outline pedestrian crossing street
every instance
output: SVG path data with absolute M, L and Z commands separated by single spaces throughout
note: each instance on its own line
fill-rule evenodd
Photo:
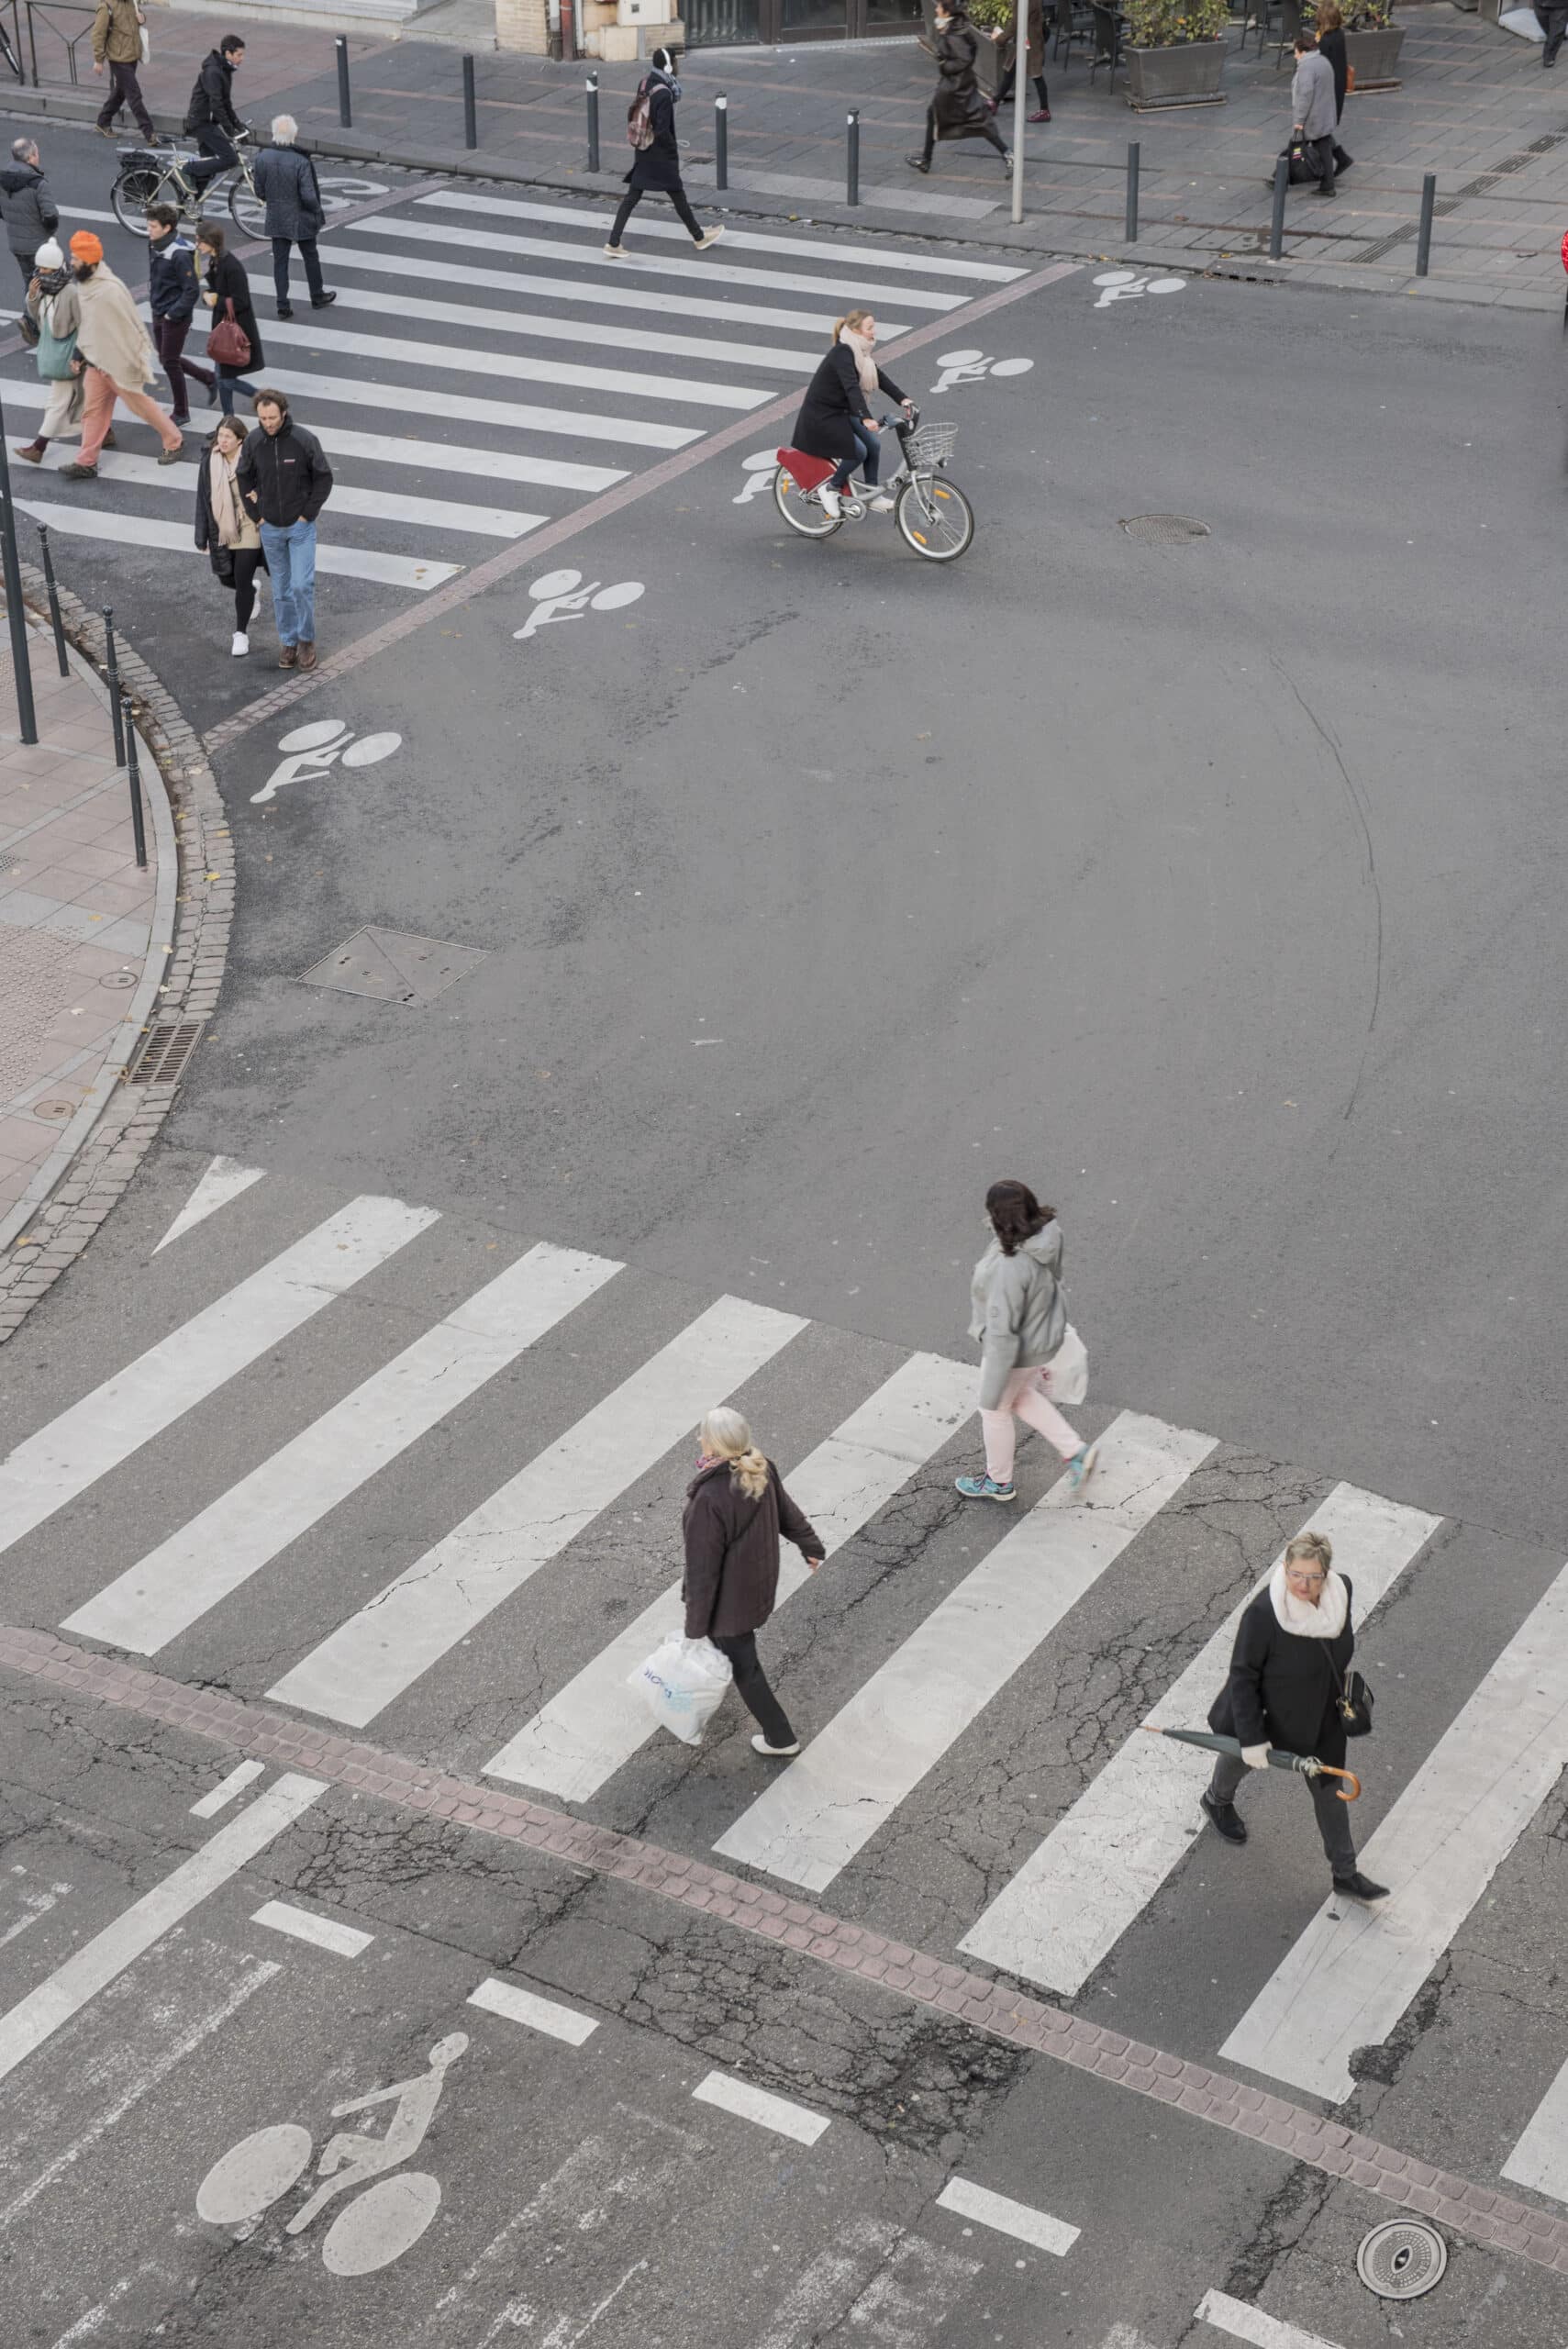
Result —
M 673 1772 L 706 1770 L 705 1838 L 724 1860 L 853 1909 L 879 1864 L 935 1872 L 982 1772 L 1006 1765 L 1034 1688 L 1066 1717 L 1089 1699 L 1064 1674 L 1075 1617 L 1138 1602 L 1130 1581 L 1186 1573 L 1188 1527 L 1223 1449 L 1219 1440 L 1127 1408 L 1111 1418 L 1086 1497 L 1054 1481 L 1016 1512 L 959 1506 L 951 1476 L 975 1451 L 973 1364 L 853 1339 L 777 1307 L 727 1295 L 701 1304 L 608 1257 L 538 1241 L 477 1282 L 439 1260 L 444 1219 L 429 1208 L 364 1195 L 301 1228 L 311 1206 L 260 1171 L 217 1160 L 153 1253 L 167 1333 L 23 1438 L 0 1465 L 0 1571 L 63 1590 L 59 1629 L 196 1679 L 220 1667 L 227 1685 L 609 1819 L 672 1798 Z M 1361 1848 L 1364 1868 L 1394 1891 L 1377 1909 L 1328 1900 L 1229 2023 L 1223 2059 L 1337 2103 L 1352 2094 L 1351 2051 L 1387 2040 L 1568 1765 L 1568 1565 L 1518 1624 L 1498 1623 L 1496 1655 Z M 1145 1705 L 1077 1776 L 1077 1794 L 1034 1824 L 951 1938 L 963 1954 L 1060 1996 L 1075 1997 L 1161 1903 L 1182 1902 L 1207 1757 L 1146 1735 L 1144 1725 L 1202 1726 L 1249 1590 L 1234 1581 Z M 696 1420 L 727 1397 L 746 1408 L 825 1541 L 830 1570 L 810 1578 L 790 1549 L 765 1648 L 806 1750 L 763 1779 L 731 1715 L 696 1757 L 652 1730 L 626 1677 L 679 1618 L 679 1509 Z M 1407 1588 L 1446 1527 L 1421 1509 L 1342 1484 L 1291 1507 L 1283 1534 L 1322 1527 L 1355 1585 L 1358 1621 Z M 1520 2130 L 1506 2175 L 1568 2200 L 1568 2062 Z M 238 1431 L 245 1466 L 189 1513 L 180 1503 L 203 1479 L 193 1428 Z M 357 1377 L 328 1367 L 342 1341 Z M 1246 1559 L 1254 1587 L 1273 1560 Z M 663 1812 L 644 1831 L 672 1841 Z
M 394 210 L 327 232 L 322 251 L 337 301 L 330 312 L 277 320 L 264 255 L 250 262 L 268 384 L 282 389 L 329 453 L 336 481 L 317 557 L 320 572 L 416 596 L 440 585 L 506 541 L 515 541 L 805 383 L 826 348 L 834 317 L 852 302 L 876 304 L 884 343 L 1024 274 L 1017 266 L 920 252 L 904 242 L 778 235 L 729 227 L 720 246 L 696 256 L 684 229 L 647 203 L 634 218 L 629 260 L 614 262 L 603 251 L 614 208 L 438 188 Z M 121 413 L 97 483 L 50 486 L 46 476 L 74 459 L 75 443 L 53 443 L 37 478 L 21 467 L 17 503 L 53 530 L 109 545 L 191 554 L 196 456 L 211 419 L 196 389 L 188 462 L 161 468 L 150 429 Z M 28 427 L 50 394 L 25 351 L 6 363 L 3 397 Z M 198 364 L 209 320 L 199 312 L 188 347 Z

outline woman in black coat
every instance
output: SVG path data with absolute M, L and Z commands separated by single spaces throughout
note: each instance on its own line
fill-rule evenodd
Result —
M 1239 1626 L 1228 1682 L 1208 1715 L 1211 1730 L 1240 1740 L 1240 1755 L 1220 1754 L 1200 1806 L 1224 1840 L 1240 1845 L 1247 1841 L 1247 1831 L 1233 1798 L 1249 1768 L 1266 1769 L 1270 1745 L 1343 1769 L 1347 1738 L 1338 1705 L 1354 1651 L 1351 1582 L 1331 1571 L 1332 1546 L 1326 1536 L 1310 1531 L 1290 1542 L 1266 1586 L 1245 1609 Z M 1346 1809 L 1328 1777 L 1307 1779 L 1336 1892 L 1368 1902 L 1385 1897 L 1386 1889 L 1360 1874 Z
M 985 139 L 1002 156 L 1004 165 L 1010 168 L 1011 157 L 979 92 L 974 72 L 979 37 L 957 1 L 951 6 L 939 0 L 934 17 L 937 32 L 936 57 L 940 79 L 927 116 L 923 153 L 906 158 L 911 166 L 923 173 L 929 172 L 935 140 L 939 138 L 944 141 L 977 137 Z
M 250 357 L 243 367 L 215 361 L 220 406 L 224 414 L 232 415 L 236 389 L 253 398 L 259 387 L 246 371 L 262 369 L 265 361 L 246 271 L 238 257 L 226 251 L 225 230 L 217 223 L 204 220 L 196 238 L 198 260 L 204 273 L 204 300 L 214 312 L 213 326 L 228 316 L 228 305 L 232 302 L 235 319 L 250 344 Z
M 837 471 L 819 494 L 829 514 L 838 517 L 840 493 L 846 488 L 857 464 L 863 463 L 866 481 L 874 488 L 878 479 L 880 457 L 876 421 L 869 413 L 869 403 L 881 392 L 913 414 L 911 402 L 878 366 L 873 356 L 876 323 L 871 311 L 856 308 L 836 322 L 831 347 L 814 374 L 794 428 L 791 445 L 804 454 L 835 461 Z M 894 501 L 880 495 L 872 498 L 873 511 L 892 511 Z
M 705 232 L 691 208 L 682 182 L 673 107 L 682 92 L 670 50 L 662 48 L 656 50 L 632 110 L 646 97 L 651 142 L 637 149 L 633 165 L 626 176 L 628 191 L 620 203 L 605 252 L 614 259 L 626 257 L 622 236 L 627 221 L 644 194 L 651 190 L 669 194 L 675 211 L 699 250 L 707 250 L 724 235 L 722 225 Z
M 755 1448 L 748 1424 L 739 1411 L 720 1407 L 705 1417 L 700 1431 L 701 1453 L 684 1512 L 685 1637 L 709 1640 L 730 1660 L 739 1694 L 761 1726 L 751 1743 L 760 1754 L 785 1758 L 799 1753 L 799 1742 L 758 1661 L 755 1633 L 773 1613 L 778 1587 L 780 1531 L 801 1550 L 813 1574 L 823 1561 L 824 1544 L 784 1488 L 776 1468 Z
M 1317 13 L 1319 53 L 1329 60 L 1333 73 L 1336 101 L 1336 128 L 1342 118 L 1349 83 L 1349 61 L 1341 11 L 1336 0 L 1323 0 Z M 1336 177 L 1353 162 L 1335 138 L 1334 155 Z

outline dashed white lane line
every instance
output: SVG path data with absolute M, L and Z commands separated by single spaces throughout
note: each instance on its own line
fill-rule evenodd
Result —
M 937 2198 L 938 2206 L 1059 2257 L 1067 2254 L 1082 2231 L 1042 2211 L 995 2193 L 964 2178 L 954 2176 Z
M 488 1976 L 470 1997 L 468 2003 L 573 2045 L 582 2045 L 597 2028 L 597 2021 L 519 1987 Z
M 247 1760 L 238 1765 L 206 1794 L 191 1806 L 189 1815 L 205 1820 L 215 1816 L 247 1787 L 264 1775 L 264 1764 L 256 1760 Z
M 254 1913 L 251 1921 L 342 1956 L 354 1958 L 372 1943 L 372 1934 L 278 1900 L 269 1900 Z
M 1227 2294 L 1210 2289 L 1195 2312 L 1195 2318 L 1237 2339 L 1253 2344 L 1253 2349 L 1337 2349 L 1337 2344 L 1292 2323 L 1273 2317 L 1253 2306 L 1235 2299 Z
M 830 2124 L 829 2117 L 812 2112 L 806 2108 L 725 2073 L 713 2070 L 693 2091 L 694 2100 L 706 2102 L 806 2145 L 815 2144 Z

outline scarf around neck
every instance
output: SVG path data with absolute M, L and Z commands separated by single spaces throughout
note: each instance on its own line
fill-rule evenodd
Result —
M 1342 1578 L 1330 1568 L 1317 1606 L 1296 1598 L 1288 1589 L 1283 1561 L 1273 1568 L 1268 1586 L 1275 1618 L 1283 1630 L 1300 1637 L 1333 1640 L 1344 1630 L 1348 1616 L 1348 1594 Z
M 243 535 L 245 519 L 235 481 L 237 460 L 232 462 L 216 446 L 209 454 L 209 484 L 214 521 L 220 545 L 231 548 L 239 544 Z
M 855 358 L 858 380 L 862 390 L 870 395 L 875 394 L 879 387 L 879 378 L 871 340 L 846 325 L 840 330 L 840 340 L 851 350 Z

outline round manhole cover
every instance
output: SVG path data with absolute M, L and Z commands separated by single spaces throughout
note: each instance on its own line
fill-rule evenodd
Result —
M 61 1100 L 46 1100 L 35 1104 L 33 1114 L 39 1119 L 53 1122 L 67 1122 L 72 1115 L 75 1106 L 72 1102 Z
M 1362 2281 L 1373 2293 L 1388 2300 L 1409 2300 L 1425 2294 L 1440 2281 L 1446 2268 L 1447 2246 L 1439 2231 L 1418 2221 L 1397 2220 L 1376 2226 L 1361 2241 L 1356 2266 Z
M 1128 536 L 1140 542 L 1165 545 L 1185 544 L 1210 536 L 1208 526 L 1195 518 L 1174 515 L 1151 514 L 1122 519 L 1119 525 Z
M 116 990 L 128 990 L 136 985 L 136 974 L 128 971 L 117 971 L 106 974 L 99 983 L 104 987 Z

